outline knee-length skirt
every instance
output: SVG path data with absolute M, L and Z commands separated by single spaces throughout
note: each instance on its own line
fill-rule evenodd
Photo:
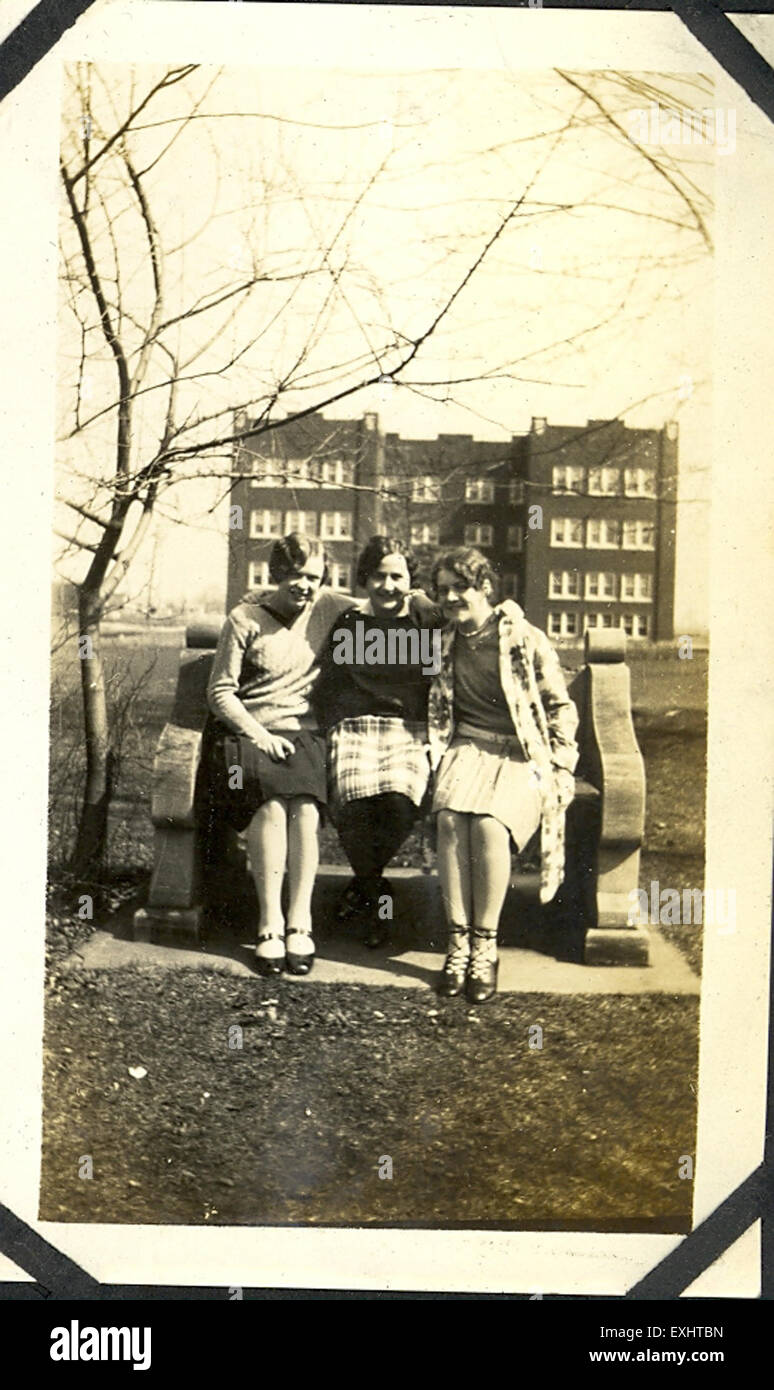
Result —
M 525 760 L 518 738 L 479 731 L 458 731 L 438 766 L 432 805 L 433 813 L 446 809 L 464 813 L 491 816 L 506 826 L 518 850 L 522 850 L 538 829 L 541 817 L 540 775 L 534 764 Z
M 313 798 L 323 808 L 327 801 L 327 785 L 324 735 L 316 731 L 270 731 L 294 743 L 294 753 L 282 761 L 273 760 L 243 736 L 232 733 L 221 726 L 210 730 L 209 751 L 209 783 L 212 813 L 239 832 L 245 829 L 260 806 L 272 798 L 290 799 L 303 796 Z

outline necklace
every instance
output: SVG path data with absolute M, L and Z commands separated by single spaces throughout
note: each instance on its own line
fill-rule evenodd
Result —
M 458 628 L 459 634 L 468 641 L 481 635 L 490 623 L 495 615 L 493 610 L 487 617 L 481 625 L 470 632 L 465 632 Z

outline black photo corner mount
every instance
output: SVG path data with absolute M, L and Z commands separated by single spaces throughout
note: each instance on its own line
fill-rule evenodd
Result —
M 770 1029 L 767 1097 L 766 1152 L 763 1164 L 722 1201 L 715 1211 L 626 1293 L 609 1301 L 673 1301 L 757 1221 L 761 1220 L 761 1298 L 774 1299 L 774 1184 L 771 1148 L 774 1125 L 774 1088 Z M 104 1285 L 0 1203 L 0 1252 L 33 1278 L 35 1283 L 0 1282 L 0 1300 L 136 1301 L 193 1300 L 227 1295 L 227 1291 L 198 1287 L 128 1286 Z M 727 16 L 769 14 L 773 9 L 744 3 L 717 5 L 710 0 L 664 0 L 660 3 L 624 3 L 619 0 L 548 0 L 539 8 L 590 11 L 616 10 L 636 13 L 673 13 L 770 120 L 774 121 L 774 70 Z M 90 7 L 94 0 L 40 0 L 0 45 L 0 101 L 9 95 Z M 259 1299 L 321 1297 L 346 1298 L 401 1297 L 400 1293 L 385 1295 L 378 1291 L 347 1291 L 246 1289 L 242 1292 Z M 411 1294 L 419 1298 L 470 1298 L 474 1294 Z M 584 1301 L 582 1295 L 548 1295 L 550 1301 Z M 774 992 L 770 973 L 770 1018 L 774 1012 Z M 528 5 L 506 3 L 497 7 L 519 9 Z M 396 4 L 396 0 L 368 0 L 372 3 Z M 442 0 L 443 9 L 455 5 L 455 0 Z M 530 1297 L 528 1293 L 504 1295 L 509 1298 Z

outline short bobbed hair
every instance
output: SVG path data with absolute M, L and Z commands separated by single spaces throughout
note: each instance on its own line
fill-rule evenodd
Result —
M 459 546 L 438 556 L 434 562 L 431 574 L 432 585 L 437 594 L 437 578 L 442 569 L 448 570 L 467 586 L 482 591 L 487 581 L 490 587 L 490 597 L 496 598 L 497 590 L 497 575 L 490 562 L 483 553 L 472 547 Z
M 327 584 L 329 577 L 329 558 L 322 543 L 318 540 L 307 536 L 303 533 L 295 531 L 276 541 L 271 550 L 268 562 L 269 576 L 273 583 L 279 584 L 295 572 L 303 568 L 310 558 L 322 556 L 323 566 L 322 584 Z
M 370 538 L 358 557 L 356 573 L 357 586 L 365 587 L 367 581 L 376 570 L 385 557 L 392 554 L 402 555 L 405 561 L 411 584 L 413 585 L 416 572 L 416 561 L 413 552 L 406 543 L 396 537 L 378 533 Z

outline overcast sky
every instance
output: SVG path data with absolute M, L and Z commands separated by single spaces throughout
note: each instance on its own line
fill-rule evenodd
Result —
M 680 425 L 677 622 L 694 632 L 706 619 L 706 511 L 709 453 L 712 259 L 706 243 L 715 150 L 709 145 L 632 146 L 625 136 L 633 113 L 655 99 L 648 90 L 578 75 L 619 121 L 617 131 L 583 95 L 551 71 L 318 72 L 256 69 L 199 70 L 150 106 L 135 152 L 143 165 L 154 159 L 198 100 L 197 115 L 147 176 L 154 215 L 167 251 L 168 315 L 236 280 L 255 262 L 269 278 L 234 324 L 202 317 L 180 330 L 180 349 L 202 346 L 214 324 L 218 330 L 183 395 L 183 407 L 203 414 L 260 399 L 290 373 L 286 410 L 323 398 L 332 381 L 345 386 L 366 368 L 392 369 L 406 338 L 424 332 L 509 213 L 506 226 L 398 387 L 389 383 L 356 394 L 326 412 L 334 418 L 376 409 L 384 428 L 414 438 L 458 431 L 497 440 L 528 429 L 533 414 L 563 425 L 619 416 L 629 425 L 657 427 L 674 418 Z M 128 588 L 139 591 L 155 554 L 154 597 L 159 603 L 225 586 L 225 507 L 210 511 L 223 486 L 199 481 L 170 490 Z M 146 247 L 119 193 L 108 190 L 124 276 L 123 295 L 140 318 L 147 309 L 149 279 Z M 92 84 L 95 127 L 108 131 L 130 97 L 150 87 L 159 70 L 103 67 Z M 63 472 L 99 470 L 110 457 L 112 424 L 93 428 L 87 445 L 71 439 L 59 449 Z M 69 430 L 78 345 L 67 310 L 63 310 L 60 361 L 62 432 Z M 96 334 L 89 340 L 88 407 L 108 401 L 113 371 Z M 708 88 L 690 79 L 649 76 L 647 82 L 689 106 L 706 105 Z M 162 391 L 144 404 L 138 437 L 141 450 L 153 442 Z M 65 102 L 63 149 L 72 160 L 81 139 L 72 100 Z M 223 372 L 220 364 L 241 351 L 239 362 Z

